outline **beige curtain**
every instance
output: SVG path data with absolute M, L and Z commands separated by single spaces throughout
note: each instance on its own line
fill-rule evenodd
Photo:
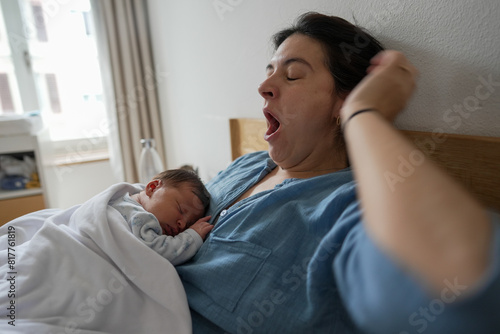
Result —
M 141 147 L 140 138 L 151 138 L 155 139 L 157 149 L 165 166 L 165 158 L 157 93 L 157 85 L 162 80 L 153 63 L 152 50 L 148 22 L 147 1 L 141 0 L 94 0 L 92 4 L 100 54 L 108 60 L 108 84 L 113 87 L 107 89 L 108 100 L 111 95 L 112 104 L 108 101 L 108 109 L 111 109 L 110 126 L 110 131 L 116 130 L 114 145 L 110 145 L 116 156 L 120 157 L 121 166 L 123 180 L 129 182 L 139 182 L 138 169 Z

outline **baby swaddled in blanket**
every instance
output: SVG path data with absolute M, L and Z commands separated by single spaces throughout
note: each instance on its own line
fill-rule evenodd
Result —
M 145 186 L 122 183 L 114 185 L 84 203 L 65 210 L 48 209 L 22 216 L 0 227 L 0 319 L 0 332 L 5 333 L 141 333 L 156 333 L 168 329 L 176 333 L 191 333 L 191 321 L 185 293 L 174 266 L 186 261 L 194 255 L 212 228 L 207 217 L 202 218 L 209 204 L 209 195 L 199 178 L 191 172 L 182 170 L 169 170 L 160 174 Z
M 111 202 L 111 206 L 118 210 L 130 225 L 134 234 L 150 247 L 175 265 L 182 263 L 192 257 L 201 246 L 203 240 L 214 225 L 207 223 L 210 217 L 202 218 L 208 207 L 210 199 L 208 192 L 195 173 L 179 169 L 177 170 L 168 170 L 158 175 L 148 183 L 143 191 L 132 195 L 128 194 Z

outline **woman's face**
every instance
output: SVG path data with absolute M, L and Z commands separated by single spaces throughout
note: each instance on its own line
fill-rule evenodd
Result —
M 285 169 L 295 168 L 298 170 L 310 167 L 314 168 L 328 157 L 333 156 L 332 152 L 334 145 L 334 125 L 343 101 L 335 95 L 334 80 L 325 63 L 325 55 L 320 43 L 309 37 L 299 34 L 293 34 L 284 41 L 277 50 L 267 68 L 267 78 L 259 87 L 259 93 L 265 100 L 263 112 L 268 122 L 268 128 L 265 137 L 269 144 L 269 152 L 272 159 L 281 167 Z

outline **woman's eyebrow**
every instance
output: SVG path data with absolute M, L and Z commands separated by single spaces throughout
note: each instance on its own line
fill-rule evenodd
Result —
M 286 59 L 283 63 L 283 66 L 287 66 L 291 64 L 292 63 L 299 63 L 303 64 L 307 66 L 312 70 L 312 68 L 311 64 L 304 59 L 303 58 L 295 57 L 294 57 Z M 266 71 L 269 71 L 274 69 L 274 67 L 271 63 L 266 66 Z
M 291 63 L 295 63 L 295 62 L 303 64 L 307 66 L 312 70 L 312 68 L 311 64 L 304 59 L 302 58 L 288 58 L 284 63 L 285 66 L 287 66 L 291 64 Z

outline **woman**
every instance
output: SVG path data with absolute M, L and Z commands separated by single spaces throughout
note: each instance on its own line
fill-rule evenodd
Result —
M 310 13 L 300 17 L 295 26 L 275 35 L 276 51 L 267 68 L 267 78 L 258 89 L 265 101 L 263 111 L 269 125 L 265 137 L 269 144 L 269 151 L 250 154 L 240 158 L 207 185 L 212 196 L 211 213 L 215 226 L 193 261 L 178 267 L 190 303 L 195 333 L 355 333 L 359 331 L 394 333 L 492 332 L 500 328 L 493 312 L 499 307 L 500 267 L 491 257 L 500 254 L 500 231 L 498 217 L 494 223 L 478 203 L 427 160 L 391 126 L 390 121 L 403 109 L 413 90 L 417 70 L 399 53 L 391 51 L 380 52 L 381 46 L 376 40 L 360 29 L 339 18 Z M 421 157 L 416 171 L 403 182 L 390 186 L 384 176 L 385 171 L 397 170 L 401 157 Z M 342 136 L 346 139 L 348 160 Z

